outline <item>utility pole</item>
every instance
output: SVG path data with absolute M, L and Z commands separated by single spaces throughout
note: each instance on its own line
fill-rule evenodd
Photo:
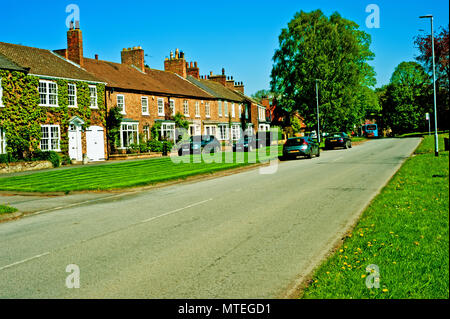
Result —
M 319 145 L 321 143 L 320 132 L 320 124 L 319 119 L 320 121 L 319 114 L 319 107 L 318 90 L 318 79 L 316 79 L 316 93 L 317 111 L 317 133 L 318 141 Z
M 439 155 L 438 137 L 437 122 L 437 112 L 436 91 L 436 85 L 435 64 L 435 59 L 434 40 L 433 19 L 433 15 L 424 15 L 426 16 L 421 16 L 418 18 L 430 18 L 431 28 L 432 51 L 432 55 L 433 75 L 433 79 L 434 101 L 434 111 L 435 133 L 435 156 L 438 157 Z

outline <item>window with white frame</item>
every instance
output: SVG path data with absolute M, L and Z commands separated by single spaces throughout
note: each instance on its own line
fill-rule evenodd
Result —
M 211 103 L 207 102 L 205 104 L 205 117 L 209 118 L 210 116 L 210 104 Z
M 165 115 L 164 108 L 164 100 L 162 98 L 158 98 L 157 102 L 158 112 L 158 116 L 163 116 Z
M 184 100 L 183 103 L 183 107 L 184 115 L 187 117 L 189 117 L 189 105 L 187 100 Z
M 205 125 L 204 129 L 205 135 L 209 135 L 216 136 L 216 126 L 212 125 Z
M 39 90 L 40 106 L 58 107 L 58 90 L 57 83 L 50 81 L 40 80 L 39 83 Z
M 3 98 L 3 92 L 2 83 L 2 79 L 0 76 L 0 107 L 4 107 Z
M 231 130 L 232 140 L 239 140 L 240 136 L 240 125 L 232 125 Z
M 60 151 L 60 129 L 59 125 L 41 125 L 41 136 L 40 149 L 43 151 Z
M 149 141 L 151 138 L 150 126 L 149 125 L 145 125 L 143 129 L 144 137 L 145 142 Z
M 240 119 L 242 116 L 242 104 L 239 104 L 238 110 L 239 116 Z
M 259 107 L 259 120 L 262 121 L 266 121 L 265 110 L 265 108 L 261 107 Z
M 245 106 L 245 119 L 248 119 L 249 117 L 248 106 Z
M 175 123 L 162 123 L 161 128 L 161 137 L 164 139 L 170 140 L 174 140 L 175 134 Z
M 138 133 L 138 123 L 122 123 L 120 128 L 121 146 L 123 148 L 127 148 L 131 146 L 129 145 L 135 144 L 139 144 Z
M 6 139 L 6 135 L 4 130 L 0 126 L 0 154 L 5 154 L 6 152 L 6 145 L 7 147 Z
M 195 103 L 195 115 L 196 117 L 200 117 L 200 104 L 197 100 Z
M 170 108 L 172 115 L 175 115 L 176 108 L 175 104 L 175 100 L 170 100 Z
M 77 107 L 77 94 L 76 85 L 72 83 L 69 83 L 68 86 L 68 107 Z
M 235 111 L 235 105 L 236 104 L 232 103 L 231 108 L 232 117 L 235 117 L 236 116 Z
M 227 117 L 229 116 L 228 109 L 228 103 L 226 100 L 224 103 L 224 116 Z
M 229 130 L 228 125 L 219 125 L 219 139 L 222 140 L 228 140 L 229 136 L 228 134 Z
M 95 109 L 98 108 L 98 102 L 97 91 L 97 87 L 95 85 L 91 85 L 89 86 L 90 98 L 90 107 Z
M 117 95 L 117 106 L 120 111 L 121 114 L 125 114 L 125 99 L 124 95 Z
M 221 118 L 222 114 L 222 101 L 219 100 L 218 103 L 218 114 Z
M 141 97 L 141 104 L 142 114 L 145 115 L 149 115 L 148 100 L 148 98 L 146 97 Z

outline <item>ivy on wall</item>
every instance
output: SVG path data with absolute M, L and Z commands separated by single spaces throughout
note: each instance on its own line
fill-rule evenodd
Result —
M 19 158 L 29 157 L 32 150 L 38 148 L 40 141 L 41 129 L 40 125 L 45 119 L 45 109 L 39 106 L 39 96 L 37 88 L 39 82 L 38 77 L 28 76 L 21 72 L 11 72 L 4 70 L 0 70 L 1 83 L 3 90 L 3 101 L 4 107 L 0 108 L 0 126 L 3 128 L 7 142 L 7 152 L 13 154 Z
M 70 119 L 74 116 L 80 117 L 85 123 L 83 129 L 94 123 L 105 127 L 106 123 L 105 117 L 106 109 L 104 100 L 105 88 L 104 84 L 96 84 L 97 90 L 97 101 L 98 109 L 93 110 L 90 106 L 90 98 L 89 83 L 59 79 L 55 81 L 58 86 L 58 107 L 47 107 L 39 106 L 39 95 L 38 90 L 39 78 L 19 72 L 11 72 L 0 69 L 0 76 L 2 80 L 4 108 L 0 108 L 0 126 L 4 129 L 7 142 L 7 152 L 13 154 L 20 159 L 30 157 L 32 151 L 38 149 L 41 137 L 41 124 L 60 124 L 60 148 L 62 154 L 68 155 L 68 131 Z M 77 93 L 77 108 L 68 107 L 68 83 L 76 83 Z

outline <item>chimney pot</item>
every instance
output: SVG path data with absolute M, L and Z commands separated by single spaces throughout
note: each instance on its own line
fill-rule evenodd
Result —
M 170 51 L 170 58 L 172 61 L 173 57 L 173 53 L 174 52 Z
M 213 76 L 213 72 L 211 70 L 210 72 L 210 76 Z
M 95 60 L 98 60 L 99 57 L 98 54 L 95 54 Z
M 226 69 L 222 68 L 222 75 L 225 75 L 225 70 Z
M 198 66 L 197 62 L 194 62 L 194 67 L 197 68 Z
M 70 22 L 69 30 L 75 29 L 74 28 L 74 23 L 75 22 L 71 21 Z
M 75 21 L 75 29 L 80 29 L 80 21 L 76 20 L 78 21 Z
M 190 68 L 193 68 L 193 62 L 190 62 Z

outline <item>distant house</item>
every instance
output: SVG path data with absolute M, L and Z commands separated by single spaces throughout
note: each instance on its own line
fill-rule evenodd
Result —
M 261 98 L 261 104 L 265 107 L 266 111 L 266 115 L 267 121 L 271 123 L 272 126 L 278 126 L 283 128 L 285 135 L 290 136 L 294 134 L 291 127 L 290 118 L 290 113 L 280 107 L 277 102 L 276 98 L 269 99 L 268 97 Z M 304 119 L 298 112 L 294 112 L 293 115 L 295 117 L 299 120 L 301 128 L 301 133 L 304 133 L 306 129 L 306 125 L 304 123 Z
M 100 161 L 106 159 L 104 111 L 104 102 L 103 95 L 105 83 L 86 71 L 79 65 L 67 60 L 48 50 L 41 49 L 0 42 L 0 53 L 3 57 L 2 68 L 5 69 L 5 58 L 13 63 L 13 67 L 6 65 L 8 72 L 2 71 L 2 90 L 3 102 L 0 107 L 0 113 L 2 132 L 2 145 L 8 145 L 8 135 L 15 141 L 22 139 L 38 139 L 34 144 L 43 151 L 54 151 L 71 158 L 75 161 L 82 161 L 84 153 L 90 161 Z M 27 76 L 19 81 L 12 72 L 21 72 Z M 40 125 L 40 132 L 35 132 L 32 125 Z M 31 82 L 35 87 L 30 91 Z M 9 147 L 3 147 L 3 153 Z M 32 122 L 26 123 L 27 119 Z

